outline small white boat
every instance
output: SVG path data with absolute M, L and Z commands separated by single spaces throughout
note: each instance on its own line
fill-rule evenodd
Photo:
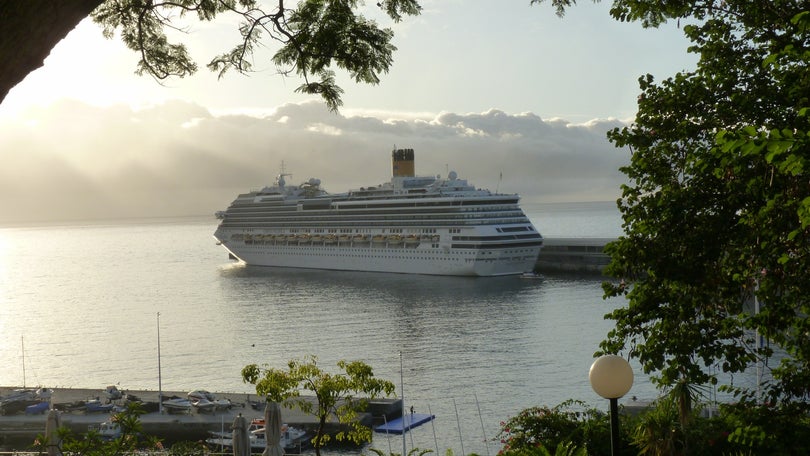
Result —
M 206 412 L 213 412 L 230 409 L 232 406 L 232 402 L 227 399 L 218 399 L 211 393 L 205 390 L 196 390 L 188 393 L 188 398 L 193 408 L 199 412 L 205 413 Z
M 205 390 L 195 390 L 188 393 L 188 399 L 192 402 L 196 400 L 204 400 L 213 401 L 215 398 L 213 394 Z
M 301 446 L 306 446 L 306 432 L 302 430 L 283 424 L 282 428 L 280 444 L 286 453 L 300 453 Z M 254 419 L 249 426 L 249 438 L 252 452 L 259 452 L 264 450 L 266 446 L 264 423 L 264 419 Z M 213 437 L 206 439 L 206 443 L 215 447 L 223 447 L 232 448 L 233 445 L 232 432 L 210 432 Z
M 122 431 L 119 424 L 115 422 L 106 421 L 100 424 L 87 426 L 89 431 L 98 433 L 102 439 L 107 441 L 115 439 L 121 437 Z
M 226 410 L 230 409 L 232 405 L 231 401 L 227 399 L 217 399 L 213 400 L 203 399 L 196 400 L 192 400 L 191 404 L 193 408 L 202 413 L 211 412 Z
M 36 390 L 30 389 L 16 389 L 1 398 L 0 399 L 0 403 L 5 403 L 17 401 L 28 400 L 32 400 L 37 399 L 37 395 Z
M 53 393 L 53 389 L 44 387 L 39 387 L 35 392 L 36 398 L 37 398 L 41 400 L 50 400 L 52 397 Z
M 162 402 L 162 406 L 169 413 L 186 413 L 190 411 L 192 407 L 192 403 L 188 399 L 180 398 L 173 398 Z
M 120 399 L 123 397 L 123 393 L 114 385 L 111 385 L 106 387 L 104 394 L 109 401 L 112 401 Z

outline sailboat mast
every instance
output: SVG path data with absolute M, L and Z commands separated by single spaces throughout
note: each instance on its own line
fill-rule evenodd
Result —
M 158 365 L 159 394 L 158 398 L 159 412 L 161 414 L 163 413 L 162 406 L 162 386 L 161 363 L 160 340 L 160 312 L 157 312 L 157 343 Z
M 22 362 L 23 384 L 23 388 L 27 387 L 26 386 L 26 379 L 25 358 L 24 337 L 24 335 L 21 335 Z
M 406 420 L 406 412 L 404 391 L 403 368 L 402 353 L 400 350 L 400 374 L 401 390 L 402 412 L 402 423 L 403 427 L 402 438 L 402 445 L 403 447 L 402 456 L 406 456 Z

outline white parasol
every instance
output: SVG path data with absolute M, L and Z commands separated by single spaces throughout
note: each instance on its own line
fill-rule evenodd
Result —
M 236 418 L 235 416 L 232 426 L 232 434 L 233 456 L 251 456 L 251 448 L 248 429 L 247 419 L 240 414 Z
M 284 456 L 284 450 L 280 443 L 281 439 L 281 427 L 282 423 L 280 405 L 276 402 L 267 401 L 264 415 L 265 421 L 265 429 L 266 447 L 262 456 Z

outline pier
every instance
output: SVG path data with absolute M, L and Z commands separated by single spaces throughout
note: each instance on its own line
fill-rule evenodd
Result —
M 168 443 L 180 441 L 201 441 L 209 437 L 209 432 L 230 432 L 234 418 L 240 414 L 250 420 L 264 417 L 264 398 L 254 394 L 236 393 L 213 393 L 219 399 L 229 399 L 233 405 L 229 409 L 208 413 L 193 410 L 184 413 L 150 412 L 140 417 L 144 433 L 155 436 Z M 89 428 L 110 420 L 112 414 L 100 412 L 92 413 L 71 409 L 71 405 L 99 397 L 104 401 L 103 389 L 54 388 L 50 405 L 61 412 L 61 424 L 76 434 L 86 433 Z M 30 448 L 38 434 L 44 434 L 47 412 L 36 414 L 18 413 L 0 416 L 0 450 L 22 450 Z M 361 423 L 370 427 L 402 416 L 402 403 L 400 399 L 369 399 L 369 409 L 357 418 Z M 282 422 L 296 428 L 307 431 L 308 438 L 314 436 L 318 426 L 317 417 L 282 405 Z M 157 406 L 158 392 L 150 390 L 126 390 L 126 394 L 136 396 L 146 404 Z M 327 422 L 326 432 L 330 434 L 348 430 L 348 426 L 335 422 Z M 186 397 L 188 392 L 171 392 L 163 391 L 164 400 L 174 397 Z M 20 387 L 0 387 L 1 397 Z M 115 400 L 115 404 L 124 405 L 124 400 Z
M 616 240 L 612 238 L 546 238 L 537 260 L 535 268 L 536 272 L 569 272 L 593 274 L 602 274 L 610 259 L 604 252 L 605 245 Z

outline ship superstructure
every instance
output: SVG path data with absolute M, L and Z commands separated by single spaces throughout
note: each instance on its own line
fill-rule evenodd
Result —
M 486 276 L 519 274 L 533 269 L 544 239 L 518 205 L 519 195 L 499 194 L 473 187 L 451 170 L 445 179 L 438 176 L 415 176 L 413 149 L 397 149 L 392 152 L 393 175 L 390 181 L 333 195 L 323 190 L 318 179 L 311 179 L 299 185 L 287 185 L 285 172 L 279 175 L 273 186 L 239 195 L 224 212 L 217 212 L 221 222 L 213 236 L 236 258 L 249 265 L 445 275 Z

